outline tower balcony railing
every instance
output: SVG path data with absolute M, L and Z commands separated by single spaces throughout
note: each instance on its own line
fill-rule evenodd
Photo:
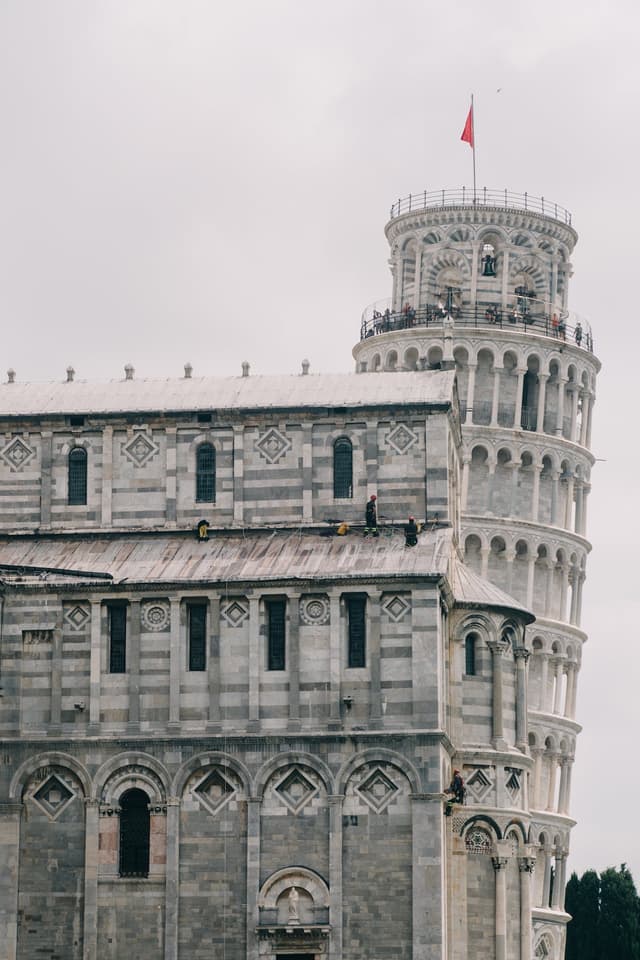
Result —
M 539 299 L 530 297 L 518 297 L 516 302 L 505 310 L 501 303 L 487 301 L 458 305 L 453 302 L 446 304 L 441 300 L 414 308 L 407 303 L 400 311 L 394 311 L 390 299 L 378 301 L 365 308 L 362 315 L 360 337 L 361 341 L 389 332 L 417 328 L 442 328 L 444 319 L 449 315 L 456 328 L 472 328 L 493 331 L 501 329 L 538 336 L 546 336 L 594 353 L 594 346 L 590 323 L 575 312 L 561 309 Z
M 391 207 L 390 220 L 402 215 L 432 208 L 445 207 L 487 207 L 505 209 L 523 210 L 545 216 L 571 226 L 571 213 L 563 207 L 542 197 L 536 197 L 526 193 L 516 193 L 506 189 L 500 190 L 484 188 L 475 188 L 464 187 L 431 191 L 425 190 L 397 200 Z

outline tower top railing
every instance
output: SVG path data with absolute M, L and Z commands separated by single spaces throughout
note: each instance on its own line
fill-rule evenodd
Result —
M 484 187 L 474 189 L 464 186 L 460 188 L 431 191 L 426 190 L 400 198 L 391 205 L 390 220 L 405 214 L 433 208 L 454 206 L 475 207 L 486 207 L 522 210 L 542 215 L 571 226 L 571 213 L 565 208 L 543 197 L 536 197 L 526 193 L 516 193 L 506 189 L 502 190 L 489 189 Z

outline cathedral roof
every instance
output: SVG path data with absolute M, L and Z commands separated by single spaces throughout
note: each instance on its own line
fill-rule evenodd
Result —
M 0 383 L 0 417 L 15 416 L 70 414 L 101 414 L 171 412 L 207 410 L 251 410 L 330 407 L 341 406 L 351 408 L 397 404 L 450 404 L 453 395 L 454 371 L 437 371 L 362 374 L 341 374 L 181 378 L 165 379 L 126 379 L 106 381 L 32 382 Z
M 471 568 L 458 560 L 453 560 L 451 573 L 452 589 L 457 603 L 462 606 L 473 608 L 493 607 L 506 608 L 525 616 L 528 622 L 535 620 L 535 616 L 517 600 L 474 572 Z
M 406 548 L 403 533 L 366 539 L 359 533 L 342 536 L 324 536 L 318 531 L 269 530 L 217 534 L 211 530 L 208 542 L 198 542 L 194 534 L 113 536 L 93 538 L 57 536 L 13 539 L 0 543 L 0 578 L 9 579 L 19 574 L 23 581 L 33 578 L 55 583 L 73 576 L 73 581 L 112 578 L 114 584 L 183 583 L 191 587 L 207 583 L 256 582 L 335 579 L 366 579 L 391 577 L 440 576 L 447 574 L 452 532 L 447 528 L 420 535 L 417 548 Z
M 533 616 L 522 604 L 480 576 L 452 555 L 452 530 L 448 528 L 423 531 L 416 547 L 406 548 L 403 530 L 399 528 L 391 535 L 365 539 L 359 532 L 345 536 L 327 536 L 317 531 L 276 530 L 211 534 L 208 541 L 200 542 L 191 534 L 89 537 L 42 537 L 10 539 L 0 543 L 0 578 L 11 581 L 18 577 L 22 583 L 45 582 L 56 585 L 97 581 L 127 588 L 140 584 L 185 584 L 191 588 L 210 583 L 265 583 L 282 581 L 363 580 L 392 578 L 449 577 L 451 589 L 457 604 L 471 608 L 492 607 L 511 609 L 533 621 Z

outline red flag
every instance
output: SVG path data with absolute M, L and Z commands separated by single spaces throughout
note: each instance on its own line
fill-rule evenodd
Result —
M 473 106 L 471 106 L 469 110 L 463 131 L 461 136 L 461 140 L 468 143 L 473 149 L 474 145 L 474 136 L 473 113 Z

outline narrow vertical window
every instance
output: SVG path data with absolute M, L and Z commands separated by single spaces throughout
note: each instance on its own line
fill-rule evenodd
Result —
M 215 502 L 216 494 L 216 466 L 215 447 L 210 443 L 203 443 L 198 446 L 196 453 L 196 501 L 211 503 Z
M 122 605 L 111 605 L 109 608 L 109 634 L 110 638 L 109 655 L 109 669 L 110 673 L 126 673 L 126 625 L 127 609 L 125 605 Z
M 68 463 L 68 501 L 69 505 L 86 505 L 87 501 L 87 452 L 81 447 L 75 447 L 69 452 Z
M 189 643 L 189 671 L 204 671 L 206 667 L 206 604 L 190 604 L 188 608 Z
M 473 634 L 469 634 L 465 639 L 465 675 L 472 676 L 476 675 L 476 636 Z
M 268 648 L 267 661 L 269 670 L 285 670 L 286 620 L 286 601 L 278 599 L 266 601 L 267 621 L 267 634 Z
M 334 481 L 334 499 L 351 499 L 353 496 L 353 453 L 352 444 L 349 439 L 343 437 L 337 439 L 334 444 L 334 469 L 333 473 Z
M 150 850 L 150 825 L 149 798 L 145 792 L 139 789 L 130 789 L 122 797 L 120 803 L 121 810 L 120 819 L 120 861 L 119 872 L 121 877 L 147 877 L 149 872 Z
M 366 666 L 366 596 L 349 596 L 346 598 L 348 621 L 348 668 L 362 668 Z

